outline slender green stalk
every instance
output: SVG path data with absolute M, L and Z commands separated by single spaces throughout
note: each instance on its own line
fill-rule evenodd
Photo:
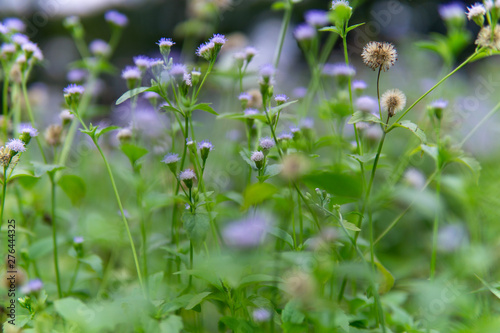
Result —
M 194 102 L 197 98 L 200 92 L 202 87 L 203 87 L 204 83 L 208 76 L 210 74 L 213 67 L 215 63 L 215 60 L 211 60 L 209 63 L 208 69 L 207 70 L 197 90 L 195 95 L 194 96 L 193 100 Z
M 464 138 L 460 143 L 459 145 L 462 146 L 464 145 L 466 141 L 468 141 L 479 128 L 500 109 L 500 103 L 498 103 L 486 116 L 482 118 L 480 122 L 477 124 L 475 126 Z
M 432 249 L 430 271 L 430 280 L 434 280 L 436 266 L 438 238 L 439 225 L 440 221 L 441 209 L 440 202 L 441 178 L 441 174 L 442 166 L 440 154 L 438 153 L 438 157 L 436 163 L 436 206 L 435 217 L 433 225 L 433 234 Z M 441 148 L 440 132 L 441 128 L 441 121 L 439 118 L 436 125 L 436 137 L 438 152 L 439 152 Z
M 27 85 L 26 78 L 23 78 L 21 86 L 21 88 L 29 118 L 32 126 L 35 127 L 35 122 L 32 111 L 31 106 L 27 92 Z M 45 164 L 47 164 L 47 159 L 42 146 L 39 136 L 36 136 L 35 138 L 41 154 Z
M 8 97 L 9 79 L 9 75 L 6 74 L 8 73 L 5 73 L 3 83 L 2 103 L 2 107 L 4 120 L 3 125 L 3 129 L 5 140 L 8 138 Z M 3 66 L 5 72 L 7 66 Z
M 423 99 L 434 90 L 459 70 L 466 65 L 476 57 L 482 50 L 481 48 L 478 48 L 474 53 L 461 64 L 452 71 L 437 83 L 419 98 L 407 109 L 400 115 L 397 119 L 387 130 L 387 132 L 389 132 L 393 130 L 396 126 L 394 125 L 397 123 L 411 110 Z
M 51 178 L 51 209 L 52 229 L 53 251 L 54 266 L 55 268 L 56 280 L 58 295 L 59 298 L 62 298 L 62 292 L 60 276 L 59 269 L 58 256 L 57 233 L 57 228 L 55 208 L 56 206 L 56 185 L 53 179 L 54 175 L 50 173 L 49 177 Z
M 68 289 L 68 294 L 71 294 L 72 291 L 79 271 L 80 266 L 80 262 L 79 258 L 77 258 L 77 262 L 71 279 L 70 282 Z
M 279 39 L 277 45 L 276 52 L 275 50 L 274 67 L 278 68 L 279 63 L 282 51 L 285 38 L 288 27 L 289 24 L 291 19 L 293 6 L 291 1 L 289 0 L 288 0 L 286 5 L 285 12 L 282 22 Z
M 0 230 L 1 232 L 1 227 L 3 223 L 3 219 L 5 204 L 6 193 L 7 183 L 7 171 L 8 167 L 6 166 L 4 166 L 3 178 L 2 193 L 2 200 L 0 216 Z

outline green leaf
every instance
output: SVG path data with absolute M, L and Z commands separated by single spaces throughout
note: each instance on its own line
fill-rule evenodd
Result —
M 291 105 L 292 104 L 296 103 L 299 100 L 292 100 L 294 101 L 290 101 L 278 106 L 271 108 L 271 111 L 270 109 L 269 114 L 270 118 L 271 118 L 275 115 L 280 111 L 285 108 Z
M 350 32 L 352 30 L 365 24 L 365 22 L 351 26 L 346 29 L 346 33 Z
M 249 186 L 245 189 L 244 196 L 244 202 L 243 211 L 254 205 L 260 204 L 267 199 L 273 196 L 278 190 L 276 187 L 268 183 L 257 183 Z
M 34 179 L 39 178 L 34 175 L 33 171 L 25 169 L 20 168 L 16 168 L 12 173 L 8 179 L 7 182 L 8 183 L 13 180 L 17 178 L 25 178 L 25 177 Z M 4 181 L 0 180 L 0 184 L 3 184 L 3 182 Z
M 98 256 L 95 253 L 84 258 L 79 259 L 79 261 L 83 263 L 88 265 L 90 267 L 97 273 L 99 277 L 102 277 L 102 267 L 103 269 L 102 263 L 102 259 Z
M 248 275 L 242 278 L 239 282 L 238 286 L 239 288 L 244 287 L 248 286 L 247 285 L 263 283 L 282 282 L 282 278 L 264 274 L 251 274 L 253 275 Z
M 479 177 L 481 169 L 482 169 L 480 164 L 475 158 L 471 157 L 464 156 L 460 156 L 455 159 L 455 161 L 463 164 L 469 168 L 473 174 L 474 177 L 477 183 L 478 179 L 479 181 Z
M 422 145 L 420 146 L 422 150 L 436 161 L 438 161 L 439 153 L 438 148 L 435 146 L 428 145 L 424 144 L 420 144 Z
M 198 294 L 191 298 L 191 299 L 185 308 L 186 310 L 190 310 L 199 304 L 204 300 L 204 298 L 211 294 L 211 292 L 205 292 Z
M 201 110 L 207 112 L 208 112 L 217 116 L 218 114 L 210 105 L 210 103 L 202 103 L 195 105 L 191 108 L 193 111 L 196 110 Z
M 368 153 L 363 155 L 361 155 L 363 156 L 355 154 L 349 155 L 348 156 L 362 163 L 367 163 L 375 159 L 377 154 L 378 153 Z
M 395 281 L 395 279 L 393 275 L 377 260 L 379 259 L 375 259 L 375 264 L 382 278 L 381 279 L 379 287 L 379 292 L 380 294 L 384 294 L 391 290 L 394 285 Z
M 330 27 L 325 27 L 318 30 L 319 31 L 329 31 L 334 32 L 340 35 L 341 33 L 337 27 L 335 26 L 328 26 Z
M 108 132 L 113 130 L 120 129 L 120 127 L 118 126 L 110 126 L 105 128 L 104 128 L 101 130 L 97 132 L 96 133 L 96 138 L 98 138 L 102 135 Z
M 128 157 L 132 165 L 135 165 L 135 162 L 142 157 L 148 153 L 148 150 L 144 148 L 137 145 L 131 144 L 121 144 L 120 148 L 124 154 Z
M 68 321 L 80 324 L 84 324 L 88 319 L 89 314 L 93 314 L 95 312 L 86 305 L 81 301 L 75 298 L 69 297 L 71 298 L 65 298 L 54 301 L 54 307 L 56 312 L 63 318 Z
M 487 282 L 477 275 L 475 274 L 476 277 L 480 280 L 482 284 L 492 292 L 496 297 L 500 299 L 500 291 L 492 286 L 492 285 Z
M 354 198 L 359 198 L 362 193 L 362 188 L 361 181 L 359 176 L 345 173 L 339 173 L 331 171 L 319 171 L 302 177 L 304 182 L 314 188 L 320 188 L 335 196 Z
M 272 235 L 282 240 L 288 244 L 291 248 L 294 248 L 294 242 L 292 236 L 284 230 L 277 227 L 270 227 L 267 232 Z
M 183 308 L 188 305 L 191 299 L 192 299 L 194 295 L 190 294 L 185 294 L 174 299 L 167 301 L 161 308 L 161 312 L 164 314 L 171 312 L 177 311 L 179 309 Z
M 356 226 L 356 225 L 352 223 L 347 221 L 348 220 L 343 220 L 342 223 L 346 229 L 354 231 L 361 231 L 361 229 Z
M 348 124 L 355 124 L 359 122 L 366 122 L 377 123 L 385 125 L 379 118 L 372 114 L 367 112 L 362 111 L 358 111 L 353 114 L 353 115 L 349 121 Z
M 282 312 L 282 314 L 281 318 L 284 324 L 285 323 L 297 324 L 301 324 L 303 323 L 305 319 L 305 314 L 301 311 L 299 302 L 291 299 L 285 306 Z
M 240 150 L 240 155 L 247 164 L 254 170 L 259 170 L 256 167 L 254 162 L 249 158 L 248 153 L 246 150 L 242 150 L 241 152 Z
M 166 111 L 172 111 L 180 113 L 182 115 L 184 115 L 184 113 L 178 109 L 172 106 L 168 105 L 164 105 L 160 107 L 162 108 L 161 109 L 165 110 Z
M 70 199 L 73 205 L 77 206 L 80 205 L 86 193 L 86 186 L 84 180 L 80 177 L 76 175 L 63 175 L 58 182 L 58 185 L 62 188 L 65 193 Z
M 271 177 L 278 175 L 283 169 L 283 165 L 281 164 L 272 164 L 274 165 L 270 165 L 266 166 L 265 170 L 264 175 L 268 177 L 268 178 Z
M 399 123 L 395 123 L 394 126 L 399 127 L 405 128 L 409 130 L 420 139 L 421 143 L 426 144 L 427 140 L 426 136 L 423 130 L 418 127 L 418 125 L 417 125 L 412 122 L 408 120 L 404 120 Z
M 41 177 L 43 174 L 53 172 L 64 169 L 66 167 L 62 165 L 48 164 L 44 164 L 34 161 L 30 163 L 34 166 L 34 177 Z
M 161 321 L 160 325 L 160 333 L 180 333 L 184 327 L 183 322 L 181 317 L 176 315 L 171 315 L 165 319 Z
M 187 233 L 188 237 L 191 241 L 195 247 L 199 247 L 205 241 L 209 227 L 209 218 L 208 214 L 204 213 L 193 213 L 187 212 L 183 215 L 182 219 L 184 223 L 184 227 Z
M 126 92 L 116 101 L 116 105 L 118 105 L 135 96 L 141 93 L 148 91 L 152 91 L 158 93 L 159 91 L 157 86 L 152 86 L 154 87 L 141 87 L 133 89 L 130 90 Z

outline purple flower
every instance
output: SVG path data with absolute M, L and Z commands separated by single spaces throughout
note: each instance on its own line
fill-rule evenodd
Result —
M 0 23 L 0 34 L 4 34 L 4 35 L 9 33 L 9 29 L 2 23 Z
M 255 162 L 259 162 L 263 160 L 265 158 L 264 154 L 260 151 L 256 151 L 254 152 L 253 152 L 250 159 Z
M 13 44 L 9 43 L 6 43 L 2 44 L 0 51 L 3 57 L 4 56 L 14 54 L 16 51 L 16 46 Z
M 268 79 L 275 74 L 276 70 L 273 65 L 270 64 L 266 64 L 261 67 L 259 72 L 262 77 Z
M 179 177 L 181 181 L 192 180 L 196 179 L 196 175 L 194 171 L 191 169 L 187 169 L 183 171 L 179 174 Z
M 75 84 L 71 84 L 64 88 L 63 91 L 65 96 L 78 96 L 83 94 L 85 90 L 83 86 Z
M 307 88 L 305 87 L 296 87 L 293 91 L 292 93 L 294 97 L 299 98 L 304 98 L 306 96 L 307 92 Z
M 278 140 L 292 140 L 293 138 L 293 137 L 292 133 L 288 132 L 284 132 L 282 133 L 278 136 Z
M 125 27 L 128 23 L 128 17 L 123 14 L 117 11 L 113 10 L 112 10 L 105 13 L 105 20 L 109 23 L 118 27 Z
M 36 292 L 42 289 L 43 288 L 43 284 L 41 280 L 39 279 L 35 279 L 31 280 L 25 285 L 21 288 L 21 292 L 25 294 L 29 294 L 33 292 Z
M 255 322 L 264 322 L 269 320 L 271 316 L 271 315 L 270 311 L 264 308 L 258 308 L 253 311 L 252 315 Z
M 244 101 L 249 102 L 252 98 L 252 97 L 249 93 L 245 92 L 241 93 L 238 97 L 238 98 L 240 101 Z
M 224 45 L 227 40 L 225 36 L 221 34 L 215 34 L 210 38 L 209 42 L 218 45 Z
M 274 140 L 269 137 L 265 137 L 261 139 L 259 143 L 260 147 L 264 150 L 268 150 L 274 147 L 275 145 L 275 144 Z
M 122 73 L 121 77 L 126 80 L 137 80 L 141 78 L 141 72 L 137 67 L 133 66 L 127 66 L 122 72 Z
M 86 70 L 77 68 L 78 69 L 73 69 L 68 72 L 67 75 L 67 79 L 68 81 L 73 83 L 76 82 L 80 82 L 84 81 L 88 74 L 88 73 Z
M 359 90 L 361 91 L 366 89 L 367 87 L 367 83 L 361 80 L 357 80 L 352 82 L 352 88 L 355 90 Z
M 177 163 L 180 159 L 178 154 L 174 153 L 167 153 L 169 154 L 165 155 L 162 161 L 163 162 L 168 165 L 169 164 Z
M 310 40 L 314 38 L 316 34 L 316 29 L 308 24 L 300 24 L 295 28 L 294 33 L 294 37 L 299 41 Z
M 357 110 L 358 110 L 371 113 L 376 112 L 378 109 L 378 103 L 376 99 L 370 96 L 362 96 L 358 98 L 356 102 L 356 106 Z
M 308 24 L 312 26 L 321 27 L 327 25 L 329 22 L 328 15 L 326 11 L 314 9 L 310 10 L 305 13 L 305 20 Z
M 170 48 L 171 47 L 176 43 L 174 42 L 173 42 L 171 38 L 161 38 L 156 44 L 161 48 L 166 47 Z
M 305 118 L 300 121 L 300 127 L 307 129 L 313 129 L 314 125 L 314 120 L 311 118 Z
M 7 142 L 6 147 L 13 151 L 18 152 L 24 152 L 27 150 L 23 141 L 19 139 L 11 139 Z
M 82 244 L 84 242 L 84 238 L 81 236 L 75 236 L 73 239 L 73 243 L 76 244 Z
M 282 104 L 288 101 L 289 100 L 288 96 L 287 96 L 283 94 L 280 94 L 275 96 L 275 101 L 279 104 L 281 103 Z
M 453 3 L 446 4 L 444 5 L 440 5 L 438 9 L 440 15 L 443 20 L 456 19 L 460 19 L 465 18 L 465 13 L 464 8 L 462 4 L 457 2 L 453 2 Z
M 241 220 L 233 222 L 226 226 L 223 231 L 223 237 L 226 244 L 232 247 L 242 249 L 250 249 L 259 246 L 263 241 L 269 227 L 270 226 L 269 217 L 258 213 Z
M 6 18 L 5 20 L 4 18 L 3 24 L 9 31 L 10 32 L 24 32 L 26 28 L 26 27 L 25 23 L 21 20 L 17 18 Z
M 111 52 L 111 48 L 109 44 L 103 40 L 101 39 L 97 39 L 95 40 L 94 40 L 90 43 L 89 48 L 92 54 L 100 56 L 106 56 L 110 54 Z
M 203 150 L 208 149 L 210 151 L 211 151 L 213 150 L 213 146 L 211 142 L 206 140 L 202 140 L 202 141 L 198 143 L 198 148 L 199 150 Z
M 255 47 L 249 46 L 245 48 L 244 53 L 245 51 L 247 61 L 252 61 L 250 60 L 258 54 L 258 53 L 257 49 Z
M 29 38 L 25 35 L 21 33 L 16 33 L 11 36 L 13 44 L 22 45 L 26 43 L 30 42 Z
M 249 108 L 245 110 L 244 111 L 244 115 L 248 116 L 252 115 L 256 115 L 260 113 L 257 109 Z
M 206 59 L 207 60 L 211 60 L 213 56 L 213 51 L 215 47 L 215 44 L 212 42 L 207 42 L 202 44 L 198 47 L 198 48 L 196 52 L 197 55 Z
M 143 93 L 143 97 L 149 100 L 153 100 L 158 98 L 161 96 L 158 93 L 150 91 L 147 91 Z
M 38 134 L 38 130 L 32 127 L 30 124 L 24 123 L 25 124 L 20 124 L 19 128 L 19 132 L 22 133 L 28 133 L 30 137 L 36 137 Z
M 438 99 L 438 100 L 433 101 L 430 105 L 431 108 L 443 110 L 444 109 L 448 106 L 448 101 L 442 99 Z
M 177 81 L 183 80 L 184 79 L 184 75 L 187 74 L 187 69 L 186 65 L 179 63 L 177 64 L 173 64 L 169 72 L 170 75 Z
M 334 64 L 325 64 L 322 71 L 323 74 L 329 76 L 338 76 L 349 77 L 355 76 L 356 72 L 355 68 L 351 66 L 344 63 L 338 63 Z
M 133 60 L 136 67 L 143 71 L 149 68 L 150 66 L 150 58 L 143 55 L 140 55 L 135 57 L 134 56 Z

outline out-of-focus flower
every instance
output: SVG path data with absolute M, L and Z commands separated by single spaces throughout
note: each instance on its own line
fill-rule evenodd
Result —
M 105 13 L 105 20 L 112 25 L 116 27 L 122 28 L 126 26 L 128 23 L 128 17 L 123 14 L 117 11 L 113 10 L 112 10 Z
M 39 279 L 34 279 L 29 281 L 27 281 L 29 282 L 25 285 L 21 287 L 21 292 L 24 294 L 29 294 L 31 293 L 40 291 L 43 287 L 43 284 L 41 280 Z
M 423 173 L 417 169 L 413 168 L 410 168 L 405 171 L 403 179 L 404 179 L 404 182 L 417 189 L 421 189 L 425 186 L 426 181 L 425 177 Z
M 367 89 L 368 86 L 367 85 L 365 81 L 359 80 L 357 80 L 352 82 L 352 89 L 358 92 L 361 92 Z
M 3 22 L 3 25 L 7 28 L 9 32 L 23 32 L 26 30 L 26 26 L 24 22 L 21 20 L 17 18 L 5 18 Z
M 193 181 L 196 180 L 196 176 L 195 172 L 191 169 L 186 169 L 179 174 L 179 177 L 180 181 L 184 182 L 184 183 L 188 189 L 192 188 L 193 185 Z
M 304 16 L 307 23 L 312 26 L 318 27 L 322 27 L 328 24 L 329 22 L 328 15 L 326 11 L 313 9 L 306 12 Z
M 226 244 L 231 247 L 241 249 L 251 249 L 257 247 L 262 243 L 271 224 L 270 221 L 270 217 L 261 213 L 257 213 L 244 219 L 233 222 L 226 226 L 223 231 L 223 238 Z
M 111 48 L 109 44 L 103 40 L 101 39 L 96 39 L 91 42 L 89 46 L 91 53 L 97 56 L 101 56 L 104 57 L 108 56 L 111 52 Z
M 378 109 L 378 101 L 374 98 L 370 96 L 360 96 L 356 101 L 356 109 L 362 111 L 372 113 L 376 112 Z
M 300 42 L 309 40 L 313 39 L 316 35 L 316 29 L 308 24 L 300 24 L 295 28 L 294 33 L 294 37 Z
M 26 150 L 25 144 L 22 140 L 18 139 L 11 139 L 7 142 L 6 147 L 15 152 L 25 152 Z
M 58 124 L 53 124 L 48 127 L 45 132 L 44 136 L 47 143 L 52 146 L 56 146 L 60 145 L 61 141 L 62 132 L 63 128 Z
M 87 78 L 88 74 L 88 73 L 86 70 L 77 68 L 78 69 L 72 69 L 68 72 L 66 77 L 69 82 L 76 83 L 81 83 Z
M 257 308 L 259 309 L 255 309 L 252 313 L 252 316 L 255 322 L 265 322 L 269 320 L 271 316 L 271 315 L 270 311 L 264 308 Z
M 491 26 L 487 26 L 482 28 L 479 33 L 475 42 L 475 44 L 476 44 L 482 47 L 489 48 L 496 50 L 500 50 L 500 25 L 496 24 L 494 32 L 493 37 L 492 39 L 492 33 Z

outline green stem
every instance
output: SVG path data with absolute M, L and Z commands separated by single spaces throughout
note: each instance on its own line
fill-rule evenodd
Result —
M 5 74 L 4 76 L 3 87 L 3 92 L 2 107 L 4 119 L 3 128 L 5 140 L 7 140 L 8 136 L 8 95 L 9 79 L 9 75 L 7 75 L 6 70 L 6 66 L 3 66 Z
M 289 24 L 291 19 L 293 6 L 291 1 L 289 0 L 288 0 L 286 6 L 281 28 L 280 32 L 280 36 L 278 41 L 277 48 L 275 52 L 274 67 L 278 68 L 279 63 L 285 38 L 288 27 Z
M 7 184 L 7 171 L 8 167 L 6 166 L 4 166 L 3 178 L 2 193 L 2 200 L 0 216 L 0 230 L 1 232 L 1 227 L 3 222 L 3 218 L 5 205 L 6 192 Z
M 60 278 L 58 258 L 57 232 L 56 213 L 55 214 L 56 200 L 56 185 L 54 179 L 54 175 L 50 173 L 51 189 L 51 209 L 52 229 L 53 251 L 54 263 L 56 278 L 57 289 L 59 298 L 62 298 L 62 291 Z
M 23 95 L 26 107 L 30 121 L 32 126 L 35 127 L 35 122 L 32 111 L 27 92 L 27 85 L 26 78 L 23 78 L 21 86 L 21 88 Z M 47 159 L 40 141 L 39 136 L 36 136 L 35 138 L 45 164 L 47 164 Z
M 419 98 L 406 110 L 400 115 L 398 119 L 387 129 L 387 133 L 393 130 L 396 126 L 394 125 L 397 123 L 412 109 L 424 98 L 444 82 L 450 77 L 463 67 L 466 65 L 476 57 L 482 50 L 481 48 L 478 48 L 474 53 L 461 64 L 452 71 L 437 83 Z
M 200 92 L 202 87 L 203 87 L 204 83 L 208 76 L 210 74 L 213 67 L 215 63 L 215 60 L 211 60 L 213 61 L 210 61 L 208 68 L 201 82 L 193 99 L 193 103 L 196 100 Z
M 441 208 L 440 204 L 441 178 L 442 163 L 441 162 L 440 153 L 438 156 L 436 163 L 436 206 L 435 217 L 433 225 L 433 234 L 432 249 L 430 271 L 430 280 L 434 280 L 436 265 L 437 254 L 438 236 Z M 436 126 L 436 137 L 438 152 L 441 150 L 440 129 L 441 131 L 441 120 L 438 118 Z
M 500 103 L 499 103 L 491 110 L 490 110 L 488 114 L 484 117 L 481 120 L 465 137 L 460 143 L 459 146 L 463 146 L 464 145 L 466 141 L 468 141 L 479 128 L 492 116 L 499 110 L 500 110 Z
M 71 294 L 72 291 L 79 271 L 80 265 L 80 260 L 81 259 L 77 258 L 77 261 L 74 272 L 70 281 L 70 283 L 67 294 Z

